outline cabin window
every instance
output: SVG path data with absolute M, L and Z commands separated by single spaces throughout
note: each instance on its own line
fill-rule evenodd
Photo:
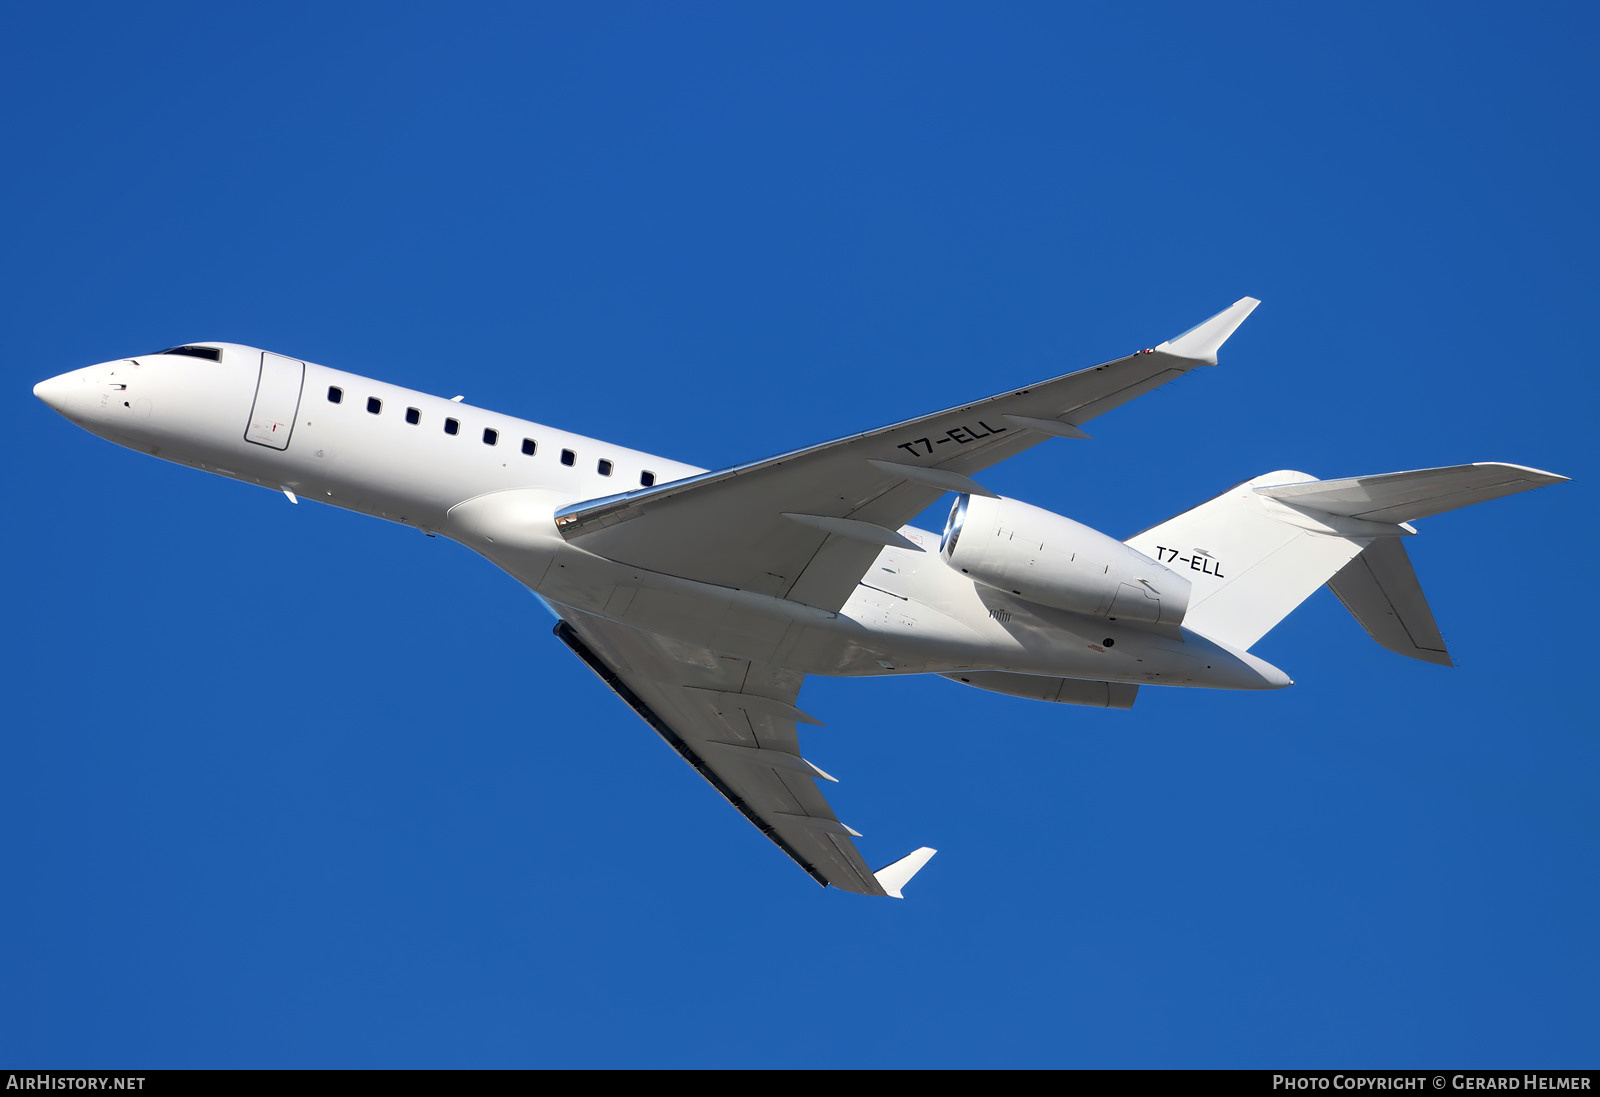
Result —
M 366 409 L 369 413 L 375 415 L 381 413 L 382 402 L 379 398 L 369 397 L 366 403 Z
M 535 441 L 528 438 L 523 438 L 521 446 L 521 452 L 525 455 L 531 456 L 535 454 L 537 449 L 537 445 Z
M 328 401 L 334 404 L 338 404 L 342 402 L 343 392 L 342 388 L 335 386 L 329 386 L 327 394 Z
M 563 449 L 561 455 L 560 460 L 562 464 L 569 467 L 574 465 L 576 460 L 575 452 L 569 449 Z
M 444 421 L 444 433 L 451 435 L 456 435 L 459 431 L 459 421 L 453 418 L 446 418 Z
M 407 424 L 416 425 L 420 423 L 421 414 L 419 409 L 414 407 L 408 407 L 406 413 L 405 417 Z
M 613 461 L 606 459 L 599 459 L 597 466 L 597 470 L 601 476 L 608 476 L 612 475 L 613 467 Z
M 492 428 L 484 428 L 482 435 L 482 440 L 484 444 L 492 446 L 497 444 L 498 436 L 498 431 Z
M 640 477 L 640 484 L 644 487 L 650 487 L 654 485 L 656 480 L 655 473 L 648 471 L 642 471 Z

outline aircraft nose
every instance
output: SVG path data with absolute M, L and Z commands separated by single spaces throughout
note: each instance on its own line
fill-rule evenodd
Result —
M 41 381 L 33 387 L 34 395 L 55 411 L 64 415 L 68 413 L 68 407 L 74 394 L 83 385 L 83 377 L 77 372 L 70 372 Z

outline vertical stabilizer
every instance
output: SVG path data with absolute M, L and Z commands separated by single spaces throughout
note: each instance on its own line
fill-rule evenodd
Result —
M 1258 494 L 1257 488 L 1316 483 L 1315 478 L 1301 472 L 1279 471 L 1254 478 L 1170 520 L 1134 536 L 1125 543 L 1190 579 L 1193 589 L 1183 627 L 1240 650 L 1246 650 L 1361 551 L 1377 532 L 1400 534 L 1400 528 L 1311 516 Z

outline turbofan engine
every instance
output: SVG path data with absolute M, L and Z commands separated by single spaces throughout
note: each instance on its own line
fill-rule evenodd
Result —
M 1191 593 L 1191 582 L 1157 562 L 1106 535 L 1060 515 L 1011 499 L 961 495 L 953 506 L 941 541 L 940 552 L 950 565 L 980 584 L 1050 607 L 1136 624 L 1176 628 L 1184 619 Z

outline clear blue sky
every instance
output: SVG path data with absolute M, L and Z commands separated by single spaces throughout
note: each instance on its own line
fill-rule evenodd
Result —
M 5 383 L 0 440 L 10 470 L 8 716 L 0 733 L 0 1066 L 323 1066 L 1596 1066 L 1600 755 L 1594 711 L 1596 6 L 816 4 L 376 5 L 12 5 L 0 21 Z M 927 843 L 941 851 L 898 904 L 820 890 L 701 781 L 554 639 L 535 599 L 457 545 L 131 454 L 76 430 L 30 396 L 33 382 L 74 367 L 192 339 L 248 342 L 712 467 L 748 460 L 1086 366 L 1169 337 L 1247 293 L 1265 302 L 1209 369 L 1101 419 L 1092 442 L 1050 442 L 988 474 L 991 487 L 1124 536 L 1254 474 L 1287 467 L 1330 477 L 1483 460 L 1523 462 L 1575 481 L 1422 522 L 1411 552 L 1460 667 L 1416 664 L 1379 649 L 1324 591 L 1256 647 L 1300 684 L 1268 695 L 1146 689 L 1130 713 L 1031 704 L 928 679 L 809 682 L 806 753 L 844 781 L 829 796 L 874 863 Z

